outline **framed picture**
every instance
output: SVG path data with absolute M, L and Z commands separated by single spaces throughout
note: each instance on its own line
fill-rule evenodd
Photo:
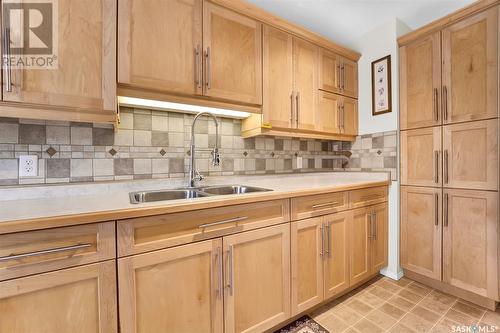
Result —
M 391 79 L 391 55 L 387 56 L 372 62 L 372 112 L 373 116 L 391 112 L 392 110 Z

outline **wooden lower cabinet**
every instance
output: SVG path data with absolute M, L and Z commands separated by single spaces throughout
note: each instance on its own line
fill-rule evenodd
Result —
M 371 260 L 370 265 L 372 274 L 376 274 L 383 268 L 387 266 L 388 261 L 388 215 L 387 204 L 386 203 L 374 206 L 371 208 L 372 220 L 370 220 L 371 232 L 370 240 L 371 240 L 370 248 L 371 256 Z
M 243 332 L 262 332 L 290 318 L 290 223 L 275 226 L 228 236 L 223 238 L 225 274 L 224 279 L 225 290 L 224 295 L 224 320 L 226 333 Z
M 442 244 L 442 188 L 411 187 L 405 186 L 401 188 L 401 235 L 400 246 L 401 264 L 403 268 L 430 278 L 441 280 Z
M 118 263 L 120 315 L 120 325 L 122 333 L 137 332 L 186 332 L 223 332 L 222 257 L 222 239 L 216 239 L 119 259 Z
M 107 332 L 112 333 L 117 332 L 116 276 L 115 261 L 107 261 L 101 263 L 93 264 L 5 281 L 0 283 L 0 332 L 17 333 L 48 332 L 97 333 Z

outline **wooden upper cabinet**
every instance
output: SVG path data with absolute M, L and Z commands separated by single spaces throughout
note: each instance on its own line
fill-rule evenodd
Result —
M 287 33 L 269 26 L 264 26 L 263 31 L 263 118 L 264 124 L 269 124 L 274 127 L 283 128 L 291 128 L 296 125 L 293 122 L 293 112 L 294 108 L 293 93 L 293 36 Z
M 322 49 L 320 51 L 319 85 L 319 89 L 340 94 L 354 98 L 358 98 L 358 67 L 356 62 L 348 59 L 326 50 Z
M 79 111 L 115 111 L 116 101 L 116 0 L 94 0 L 92 1 L 60 1 L 58 8 L 58 17 L 54 18 L 58 21 L 58 46 L 57 55 L 58 67 L 54 69 L 31 69 L 24 67 L 7 69 L 12 73 L 12 84 L 7 88 L 8 83 L 4 76 L 3 95 L 3 101 L 30 103 L 45 106 L 66 107 Z M 7 27 L 3 26 L 2 32 Z
M 498 300 L 498 193 L 485 191 L 455 190 L 444 189 L 444 199 L 443 208 L 444 212 L 443 233 L 443 280 L 452 285 L 479 295 Z
M 220 238 L 124 258 L 118 259 L 118 272 L 120 311 L 120 324 L 121 332 L 127 333 L 152 332 L 202 332 L 223 333 L 223 327 L 222 242 Z
M 401 102 L 400 129 L 406 129 L 424 127 L 438 125 L 442 122 L 440 113 L 441 107 L 440 99 L 441 93 L 441 50 L 440 31 L 422 39 L 401 47 L 400 50 L 400 90 Z
M 490 190 L 498 190 L 498 123 L 497 119 L 472 122 L 443 126 L 443 183 L 445 187 L 458 188 Z
M 450 123 L 495 117 L 498 115 L 498 9 L 496 6 L 490 9 L 460 21 L 443 30 L 442 35 L 443 41 L 442 45 L 443 55 L 443 123 Z
M 275 226 L 228 236 L 223 238 L 225 271 L 224 317 L 226 333 L 249 332 L 263 332 L 284 321 L 290 317 L 290 224 L 282 224 Z M 192 310 L 187 313 L 193 314 Z
M 356 61 L 353 61 L 343 57 L 341 57 L 341 70 L 340 74 L 341 82 L 341 94 L 354 98 L 358 99 L 358 66 Z
M 118 332 L 117 325 L 116 278 L 115 263 L 110 261 L 67 269 L 0 282 L 0 311 L 2 320 L 0 320 L 0 332 L 18 333 L 37 332 L 114 333 Z
M 349 242 L 350 246 L 350 266 L 349 270 L 350 274 L 350 281 L 351 285 L 357 284 L 369 277 L 372 273 L 370 265 L 371 263 L 371 248 L 370 237 L 371 233 L 370 226 L 370 220 L 371 207 L 357 209 L 352 211 L 352 219 L 350 223 L 350 238 Z
M 118 83 L 137 87 L 179 93 L 192 94 L 202 94 L 202 10 L 203 0 L 120 0 L 118 8 L 119 17 L 118 24 Z
M 316 130 L 318 131 L 337 134 L 341 133 L 341 112 L 342 97 L 339 95 L 324 91 L 319 91 L 319 96 L 316 121 Z
M 316 112 L 318 96 L 318 69 L 319 47 L 304 40 L 297 38 L 293 38 L 294 62 L 294 71 L 295 115 L 296 128 L 304 130 L 314 130 L 316 126 Z
M 441 253 L 442 243 L 441 233 L 442 229 L 442 190 L 438 188 L 415 187 L 411 186 L 402 186 L 401 191 L 401 238 L 400 247 L 401 263 L 402 267 L 413 272 L 435 279 L 441 280 L 441 263 L 442 257 Z
M 262 24 L 246 16 L 241 15 L 227 9 L 205 1 L 203 19 L 203 37 L 205 68 L 205 77 L 204 94 L 208 96 L 251 104 L 262 104 Z
M 400 135 L 401 149 L 401 157 L 400 161 L 401 175 L 401 181 L 402 185 L 433 186 L 441 186 L 442 182 L 442 164 L 441 141 L 441 127 L 432 127 L 430 128 L 424 128 L 405 131 L 401 131 Z
M 354 98 L 343 97 L 342 102 L 342 113 L 341 117 L 342 133 L 346 135 L 355 136 L 358 134 L 358 104 L 357 100 L 353 99 Z

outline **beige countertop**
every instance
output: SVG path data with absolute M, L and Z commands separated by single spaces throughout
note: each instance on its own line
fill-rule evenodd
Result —
M 153 180 L 102 183 L 0 188 L 0 234 L 18 231 L 113 220 L 222 206 L 316 194 L 389 184 L 389 174 L 382 172 L 378 173 L 358 172 L 330 172 L 326 173 L 290 174 L 277 175 L 210 177 L 199 183 L 200 186 L 235 184 L 268 188 L 274 191 L 236 195 L 227 195 L 136 204 L 130 204 L 129 192 L 149 190 L 170 189 L 185 186 L 185 181 L 181 179 Z

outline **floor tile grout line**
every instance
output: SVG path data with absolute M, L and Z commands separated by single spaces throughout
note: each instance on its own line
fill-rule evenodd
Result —
M 430 331 L 432 331 L 445 317 L 447 313 L 448 315 L 449 310 L 453 308 L 454 305 L 458 302 L 458 298 L 457 298 L 438 320 L 431 328 Z

